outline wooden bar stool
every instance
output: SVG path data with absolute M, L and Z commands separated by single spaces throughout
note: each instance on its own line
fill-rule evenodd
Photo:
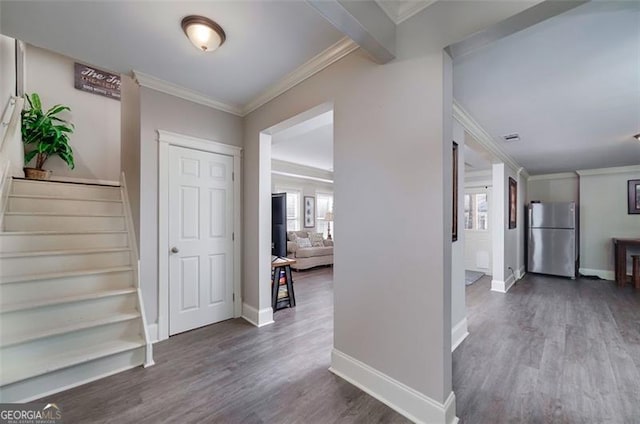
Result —
M 632 261 L 632 281 L 636 289 L 640 289 L 640 255 L 631 255 Z

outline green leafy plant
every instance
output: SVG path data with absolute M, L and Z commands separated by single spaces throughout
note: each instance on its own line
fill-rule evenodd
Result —
M 72 110 L 67 106 L 57 104 L 44 113 L 40 97 L 36 92 L 30 95 L 25 95 L 29 108 L 22 111 L 22 138 L 25 145 L 25 164 L 36 158 L 35 168 L 41 170 L 49 157 L 57 155 L 64 160 L 71 170 L 75 167 L 72 149 L 69 144 L 69 136 L 74 130 L 74 125 L 60 118 L 59 113 Z

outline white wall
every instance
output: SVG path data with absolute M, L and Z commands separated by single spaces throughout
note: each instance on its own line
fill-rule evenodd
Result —
M 583 171 L 578 171 L 580 178 L 580 227 L 581 273 L 595 275 L 608 279 L 614 279 L 614 264 L 612 238 L 640 238 L 640 216 L 627 214 L 627 181 L 633 179 L 640 179 L 640 166 L 602 169 Z M 628 273 L 630 273 L 630 261 L 628 260 Z
M 527 204 L 532 201 L 553 202 L 566 202 L 573 201 L 579 204 L 579 181 L 577 173 L 563 173 L 561 174 L 554 174 L 534 176 L 529 177 L 527 184 Z
M 502 292 L 506 292 L 522 276 L 524 264 L 525 219 L 524 214 L 525 201 L 527 193 L 525 177 L 504 163 L 493 164 L 492 172 L 493 200 L 492 208 L 493 212 L 492 225 L 493 223 L 492 240 L 493 269 L 492 290 Z M 517 213 L 517 224 L 515 229 L 509 229 L 509 178 L 513 178 L 518 184 Z
M 56 104 L 63 104 L 71 107 L 71 112 L 61 116 L 75 124 L 75 132 L 70 137 L 70 144 L 74 152 L 75 169 L 71 171 L 59 157 L 49 158 L 44 167 L 53 171 L 52 179 L 64 177 L 118 181 L 120 176 L 120 101 L 74 89 L 74 59 L 29 45 L 26 51 L 26 92 L 30 94 L 37 92 L 41 97 L 45 110 Z M 34 166 L 32 161 L 29 165 Z
M 131 78 L 125 75 L 121 75 L 121 169 L 125 174 L 127 185 L 129 200 L 131 206 L 133 223 L 134 223 L 136 239 L 140 241 L 140 134 L 140 88 L 136 82 Z
M 442 404 L 451 393 L 451 114 L 451 86 L 443 82 L 452 65 L 443 55 L 443 47 L 527 7 L 507 2 L 440 2 L 399 25 L 397 35 L 397 60 L 383 66 L 376 65 L 361 51 L 354 52 L 245 117 L 245 210 L 244 301 L 259 310 L 269 306 L 269 211 L 259 205 L 268 203 L 270 188 L 269 165 L 260 154 L 269 138 L 260 136 L 261 131 L 324 102 L 334 102 L 335 198 L 341 212 L 336 224 L 341 240 L 335 249 L 334 279 L 335 283 L 334 348 Z M 375 231 L 381 222 L 394 222 L 393 231 Z
M 0 34 L 0 115 L 6 106 L 8 98 L 16 95 L 15 90 L 16 86 L 15 49 L 15 39 Z
M 304 196 L 312 196 L 316 197 L 317 192 L 333 194 L 334 189 L 333 184 L 316 181 L 302 178 L 298 178 L 273 174 L 271 179 L 272 191 L 274 193 L 279 192 L 278 189 L 293 189 L 300 192 L 300 203 L 299 208 L 300 214 L 299 218 L 300 222 L 299 226 L 300 230 L 307 231 L 316 231 L 316 227 L 312 228 L 304 228 L 303 223 L 303 202 Z M 332 234 L 333 232 L 333 222 L 332 224 Z
M 158 251 L 169 246 L 158 246 L 158 137 L 156 131 L 160 129 L 237 146 L 242 146 L 242 118 L 147 88 L 141 87 L 139 92 L 140 112 L 140 209 L 139 245 L 141 261 L 141 282 L 148 324 L 156 322 L 158 315 Z
M 464 226 L 464 201 L 465 159 L 464 155 L 465 149 L 465 133 L 463 128 L 457 121 L 453 121 L 453 139 L 458 145 L 458 196 L 457 200 L 458 204 L 458 240 L 452 244 L 451 293 L 452 302 L 451 313 L 452 317 L 451 321 L 452 325 L 452 345 L 456 347 L 467 335 L 466 311 L 465 280 L 465 250 L 467 241 Z

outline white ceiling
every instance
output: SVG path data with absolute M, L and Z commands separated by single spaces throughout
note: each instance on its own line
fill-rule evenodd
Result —
M 272 159 L 303 165 L 309 167 L 316 168 L 333 172 L 333 112 L 329 111 L 311 119 L 289 128 L 272 136 Z
M 498 143 L 502 149 L 532 174 L 563 172 L 586 169 L 640 164 L 640 143 L 631 137 L 640 132 L 640 2 L 591 2 L 498 41 L 480 50 L 461 57 L 454 62 L 454 97 Z M 514 132 L 520 133 L 521 141 L 508 144 L 499 137 Z
M 437 0 L 375 0 L 387 15 L 396 25 L 416 14 L 428 6 L 434 3 Z
M 115 72 L 126 73 L 136 70 L 198 92 L 231 106 L 242 107 L 280 79 L 341 39 L 343 35 L 303 1 L 142 1 L 11 1 L 1 0 L 1 33 Z M 228 39 L 219 50 L 209 53 L 199 52 L 187 39 L 180 26 L 181 18 L 191 14 L 200 14 L 215 20 L 224 28 Z

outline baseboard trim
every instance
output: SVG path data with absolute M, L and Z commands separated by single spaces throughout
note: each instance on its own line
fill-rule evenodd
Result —
M 467 318 L 465 317 L 452 328 L 452 346 L 451 351 L 453 352 L 466 338 L 469 335 L 468 330 Z
M 523 266 L 519 268 L 516 274 L 516 279 L 519 280 L 523 278 L 526 274 L 525 266 Z
M 580 268 L 579 273 L 583 275 L 594 275 L 599 277 L 605 280 L 611 281 L 615 281 L 615 273 L 614 271 L 606 270 L 594 269 L 584 268 Z
M 362 390 L 414 422 L 428 424 L 435 423 L 454 424 L 459 420 L 455 415 L 455 396 L 452 391 L 444 403 L 440 403 L 369 366 L 346 354 L 334 348 L 332 352 L 332 361 L 329 371 Z
M 516 280 L 514 275 L 513 274 L 508 277 L 506 281 L 496 280 L 492 280 L 491 285 L 491 291 L 497 292 L 500 293 L 507 293 L 510 288 L 512 287 Z
M 112 180 L 90 179 L 80 178 L 61 176 L 57 176 L 53 175 L 48 181 L 55 182 L 64 182 L 85 184 L 94 185 L 99 185 L 114 186 L 119 187 L 121 182 Z
M 259 310 L 243 302 L 242 307 L 242 318 L 257 327 L 262 327 L 274 323 L 273 316 L 273 311 L 271 307 Z
M 159 341 L 158 332 L 158 323 L 147 324 L 147 330 L 149 337 L 149 341 L 153 344 Z

